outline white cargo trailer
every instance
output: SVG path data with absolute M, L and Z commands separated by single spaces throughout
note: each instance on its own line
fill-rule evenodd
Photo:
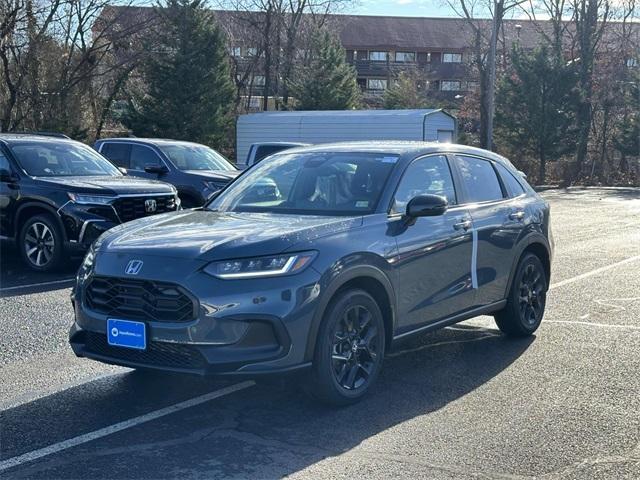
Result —
M 416 110 L 367 110 L 264 112 L 239 116 L 237 123 L 237 144 L 236 157 L 238 165 L 245 165 L 251 144 L 266 142 L 297 142 L 313 144 L 347 141 L 370 140 L 398 140 L 455 142 L 457 135 L 457 122 L 455 117 L 443 110 L 429 109 Z

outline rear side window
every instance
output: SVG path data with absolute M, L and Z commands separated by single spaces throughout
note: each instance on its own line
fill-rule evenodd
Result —
M 496 163 L 495 165 L 503 181 L 503 183 L 507 188 L 509 192 L 511 197 L 516 197 L 525 193 L 525 190 L 521 184 L 509 170 L 500 164 Z
M 491 163 L 487 160 L 469 156 L 457 155 L 456 160 L 458 166 L 464 183 L 469 202 L 483 202 L 504 199 L 503 191 L 495 171 Z
M 286 149 L 289 147 L 278 145 L 262 145 L 257 148 L 255 156 L 254 163 L 257 163 L 268 156 Z
M 143 171 L 146 165 L 157 165 L 161 163 L 161 161 L 156 153 L 150 148 L 145 146 L 135 145 L 131 145 L 130 162 L 130 169 Z
M 397 188 L 392 209 L 392 213 L 397 214 L 401 214 L 405 212 L 407 203 L 413 198 L 420 195 L 430 194 L 443 196 L 447 199 L 449 204 L 452 205 L 456 203 L 456 196 L 453 182 L 447 159 L 444 155 L 435 155 L 422 158 L 416 160 L 408 166 Z
M 112 142 L 110 143 L 103 143 L 100 153 L 117 165 L 119 167 L 126 168 L 130 168 L 129 163 L 130 145 L 125 143 L 118 143 Z

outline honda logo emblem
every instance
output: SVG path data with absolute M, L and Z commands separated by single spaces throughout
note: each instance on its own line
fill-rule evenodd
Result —
M 139 260 L 133 260 L 129 261 L 125 269 L 125 274 L 132 275 L 137 275 L 141 270 L 143 266 L 143 261 Z
M 148 213 L 152 213 L 156 211 L 157 209 L 157 203 L 155 199 L 148 199 L 146 200 L 145 201 L 145 211 Z

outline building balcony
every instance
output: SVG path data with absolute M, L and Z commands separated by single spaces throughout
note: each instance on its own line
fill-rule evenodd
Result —
M 438 78 L 466 78 L 469 74 L 469 69 L 467 65 L 463 63 L 438 63 L 434 62 L 430 63 L 410 62 L 381 61 L 363 60 L 350 60 L 349 63 L 355 67 L 359 76 L 368 77 L 392 77 L 396 76 L 403 71 L 416 71 L 423 74 L 427 77 Z

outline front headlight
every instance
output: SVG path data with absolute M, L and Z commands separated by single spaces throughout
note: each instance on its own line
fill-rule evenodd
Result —
M 229 260 L 214 262 L 206 266 L 204 272 L 221 279 L 244 279 L 277 276 L 299 273 L 311 264 L 317 253 L 312 251 L 253 258 Z
M 68 192 L 68 196 L 72 202 L 79 204 L 88 205 L 108 205 L 117 198 L 112 196 L 94 195 L 77 194 Z
M 90 276 L 93 271 L 94 266 L 95 262 L 95 249 L 94 244 L 92 244 L 85 255 L 77 274 L 77 280 L 82 283 Z

